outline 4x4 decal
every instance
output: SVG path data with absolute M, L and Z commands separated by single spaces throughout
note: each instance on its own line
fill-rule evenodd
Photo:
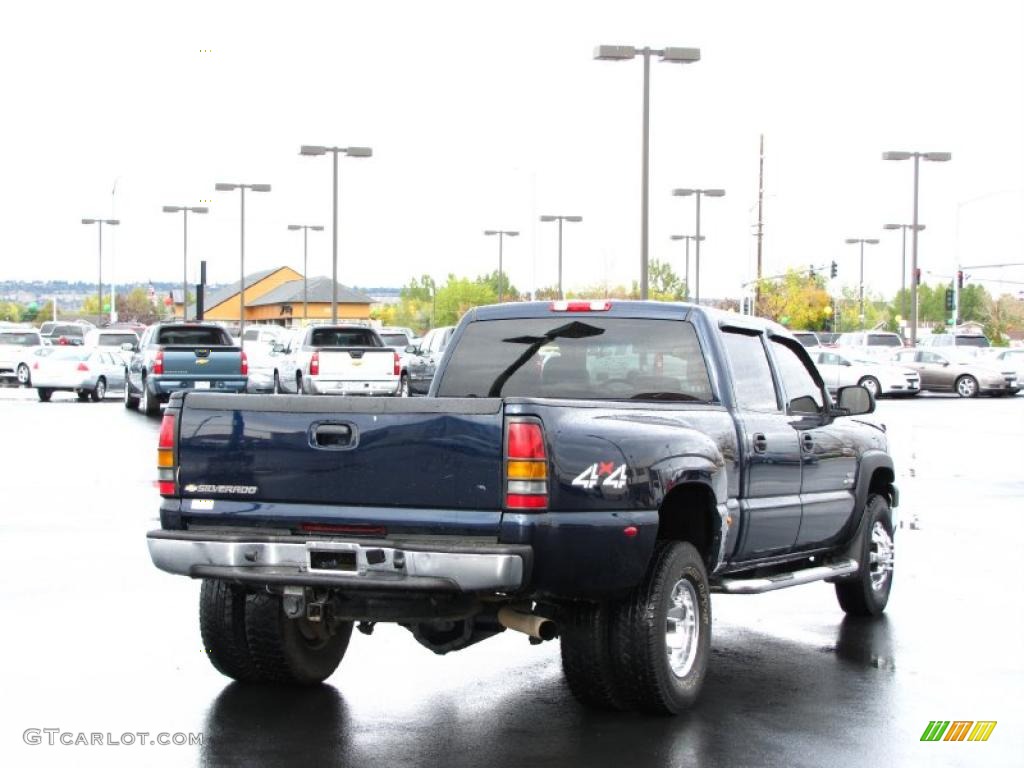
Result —
M 597 462 L 588 467 L 572 481 L 572 485 L 591 489 L 599 485 L 619 489 L 625 488 L 627 481 L 627 465 L 623 464 L 616 466 L 614 462 Z

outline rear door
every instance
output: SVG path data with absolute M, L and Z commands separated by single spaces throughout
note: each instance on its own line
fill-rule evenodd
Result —
M 766 352 L 764 334 L 750 330 L 726 327 L 721 330 L 732 375 L 734 395 L 737 406 L 736 416 L 741 427 L 745 462 L 741 495 L 744 522 L 737 558 L 741 560 L 762 557 L 788 550 L 796 542 L 801 520 L 801 449 L 793 419 L 782 410 L 775 382 Z

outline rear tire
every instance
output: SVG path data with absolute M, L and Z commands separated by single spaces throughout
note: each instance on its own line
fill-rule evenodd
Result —
M 692 706 L 698 697 L 706 674 L 711 641 L 711 603 L 706 568 L 696 548 L 688 542 L 659 541 L 644 579 L 626 599 L 614 605 L 611 618 L 611 643 L 618 687 L 627 703 L 647 712 L 659 714 L 676 714 Z
M 139 398 L 132 396 L 131 389 L 127 374 L 126 373 L 124 387 L 124 405 L 126 409 L 133 410 L 138 410 L 139 406 Z
M 259 678 L 258 672 L 249 650 L 246 637 L 245 622 L 246 593 L 242 588 L 219 580 L 203 579 L 200 596 L 200 627 L 204 648 L 212 665 L 224 675 L 240 682 L 257 682 Z
M 106 393 L 106 380 L 102 377 L 98 379 L 96 386 L 91 393 L 91 399 L 95 402 L 100 402 L 104 400 Z
M 871 394 L 873 398 L 877 400 L 881 393 L 881 386 L 878 380 L 872 376 L 864 376 L 857 384 L 866 388 Z
M 31 376 L 30 371 L 27 365 L 23 363 L 18 365 L 16 373 L 18 382 L 20 386 L 27 387 L 31 387 Z
M 892 520 L 888 502 L 884 496 L 874 494 L 869 497 L 865 510 L 865 535 L 859 555 L 860 569 L 852 579 L 835 583 L 836 595 L 841 608 L 847 615 L 876 617 L 882 614 L 887 604 L 891 590 L 894 571 L 894 552 Z
M 963 398 L 972 398 L 977 396 L 979 387 L 977 381 L 973 376 L 967 375 L 963 375 L 956 380 L 954 388 L 958 395 Z
M 145 378 L 142 378 L 142 389 L 140 403 L 140 408 L 146 416 L 156 416 L 159 412 L 159 401 L 150 391 Z
M 609 607 L 607 603 L 579 603 L 567 607 L 560 621 L 560 636 L 562 667 L 568 685 L 575 698 L 581 703 L 591 708 L 607 710 L 620 710 L 626 708 L 617 687 L 611 647 Z
M 283 393 L 282 392 L 279 373 L 276 369 L 273 374 L 273 387 L 272 392 L 274 395 Z
M 245 623 L 247 644 L 261 681 L 289 684 L 312 685 L 320 683 L 334 672 L 347 650 L 353 627 L 352 621 L 336 622 L 331 632 L 327 621 L 314 623 L 304 619 L 290 619 L 284 614 L 281 596 L 263 592 L 247 595 L 245 611 Z
M 42 402 L 49 402 L 52 396 L 53 390 L 48 388 L 38 388 L 37 393 L 38 399 Z
M 78 402 L 85 402 L 89 400 L 90 396 L 90 392 L 85 390 L 79 390 L 75 392 Z
M 409 385 L 409 377 L 407 373 L 403 372 L 400 378 L 400 385 L 398 395 L 400 397 L 410 397 L 411 395 Z

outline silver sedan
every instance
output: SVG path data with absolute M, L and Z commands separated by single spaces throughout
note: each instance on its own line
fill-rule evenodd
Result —
M 81 402 L 91 398 L 94 402 L 102 401 L 109 389 L 122 389 L 124 385 L 124 364 L 115 353 L 92 348 L 67 346 L 45 348 L 36 355 L 32 365 L 31 380 L 36 389 L 40 401 L 48 402 L 55 391 L 74 391 Z

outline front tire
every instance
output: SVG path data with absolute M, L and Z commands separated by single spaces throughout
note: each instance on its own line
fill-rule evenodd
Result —
M 972 398 L 977 396 L 979 387 L 977 381 L 973 376 L 967 375 L 963 375 L 956 380 L 955 385 L 955 389 L 958 395 L 963 398 Z
M 865 510 L 865 534 L 859 557 L 860 568 L 855 577 L 835 584 L 836 595 L 841 608 L 847 614 L 855 616 L 878 616 L 882 614 L 887 604 L 891 590 L 894 570 L 894 549 L 891 513 L 887 499 L 882 495 L 874 494 L 869 497 Z
M 91 393 L 91 399 L 95 402 L 99 402 L 103 401 L 106 395 L 106 380 L 102 377 L 98 379 L 96 386 Z
M 27 365 L 23 363 L 18 365 L 16 373 L 18 382 L 20 386 L 27 387 L 31 386 L 31 376 L 30 371 Z
M 711 610 L 710 593 L 705 565 L 696 548 L 688 542 L 659 541 L 645 577 L 627 598 L 614 606 L 611 620 L 611 643 L 618 687 L 626 702 L 646 712 L 661 714 L 676 714 L 692 706 L 698 698 L 707 671 L 711 637 Z
M 284 614 L 281 596 L 263 592 L 247 595 L 245 607 L 245 624 L 247 645 L 261 681 L 287 684 L 312 685 L 320 683 L 334 672 L 347 650 L 353 627 L 352 621 L 336 622 L 332 627 L 328 619 L 314 623 L 305 618 L 291 619 Z
M 212 665 L 224 675 L 240 682 L 256 682 L 259 678 L 257 669 L 248 648 L 245 625 L 245 613 L 246 593 L 242 588 L 219 580 L 203 579 L 200 596 L 200 628 L 204 648 Z
M 53 390 L 48 388 L 37 388 L 37 393 L 38 399 L 42 402 L 49 402 L 52 396 Z
M 857 383 L 861 386 L 865 387 L 872 395 L 873 399 L 877 399 L 881 393 L 881 386 L 879 381 L 875 377 L 869 376 L 865 376 Z

